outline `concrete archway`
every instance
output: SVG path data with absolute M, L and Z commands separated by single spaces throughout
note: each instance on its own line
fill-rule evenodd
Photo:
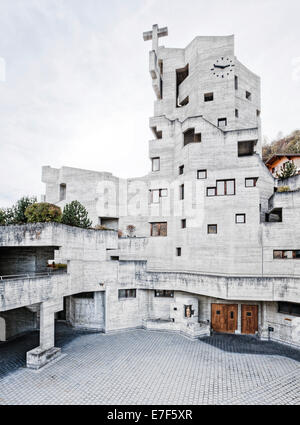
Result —
M 0 317 L 0 341 L 6 341 L 6 323 L 4 318 Z

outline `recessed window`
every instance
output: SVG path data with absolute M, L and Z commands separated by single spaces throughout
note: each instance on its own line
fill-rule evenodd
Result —
M 219 118 L 218 121 L 218 127 L 223 127 L 227 126 L 227 118 Z
M 246 223 L 246 216 L 243 212 L 243 214 L 236 214 L 235 217 L 235 222 L 238 224 L 242 224 Z
M 158 139 L 162 139 L 162 131 L 158 131 L 157 128 L 158 127 L 151 127 L 152 130 L 157 140 Z
M 246 91 L 245 96 L 246 94 L 246 99 L 250 100 L 251 102 L 252 98 L 252 94 L 248 91 Z
M 256 110 L 256 114 L 258 118 L 259 117 L 261 113 L 261 111 L 260 110 Z
M 239 116 L 239 110 L 237 109 L 235 109 L 235 117 L 238 118 Z
M 216 196 L 216 187 L 207 187 L 207 196 Z
M 214 100 L 214 96 L 213 92 L 209 93 L 204 94 L 204 101 L 207 102 L 212 101 Z
M 66 199 L 66 185 L 67 184 L 64 183 L 60 184 L 60 191 L 59 200 L 61 201 Z
M 181 222 L 181 228 L 186 228 L 186 219 L 182 219 Z
M 176 256 L 181 256 L 181 254 L 182 250 L 181 252 L 181 247 L 177 247 L 176 250 Z
M 119 256 L 112 256 L 110 257 L 112 261 L 119 261 Z
M 184 199 L 184 184 L 183 184 L 179 186 L 179 199 L 182 200 Z
M 194 310 L 192 310 L 192 305 L 184 305 L 184 309 L 185 317 L 189 318 L 194 314 Z
M 282 302 L 278 302 L 278 312 L 280 313 L 292 315 L 296 316 L 300 316 L 300 304 L 298 303 Z
M 181 101 L 179 105 L 180 107 L 185 106 L 189 103 L 189 96 L 188 96 L 183 100 Z
M 254 154 L 254 148 L 257 142 L 257 140 L 251 140 L 247 141 L 239 141 L 238 144 L 238 157 L 245 156 L 249 156 Z
M 118 292 L 118 297 L 119 299 L 132 298 L 136 298 L 136 289 L 119 289 Z
M 197 143 L 201 142 L 201 133 L 195 133 L 195 129 L 193 128 L 187 130 L 183 133 L 184 137 L 184 146 L 191 143 Z
M 300 250 L 274 250 L 273 253 L 273 259 L 300 259 Z
M 257 177 L 253 178 L 245 178 L 245 187 L 255 187 L 258 179 Z
M 217 234 L 217 224 L 208 224 L 207 231 L 208 234 Z
M 185 174 L 184 173 L 184 165 L 180 165 L 182 166 L 179 166 L 179 175 Z
M 160 158 L 158 157 L 154 157 L 156 158 L 152 158 L 152 171 L 155 172 L 160 170 Z
M 207 177 L 207 171 L 206 169 L 204 170 L 197 170 L 197 179 L 206 179 Z
M 174 291 L 170 290 L 155 290 L 154 292 L 154 296 L 157 297 L 168 297 L 173 298 L 174 296 Z
M 160 198 L 169 196 L 168 195 L 168 189 L 154 189 L 149 191 L 150 193 L 150 203 L 158 203 L 160 202 Z
M 178 69 L 176 71 L 176 107 L 181 107 L 183 102 L 180 105 L 179 100 L 179 87 L 182 82 L 188 77 L 189 73 L 189 64 L 187 64 L 184 68 Z
M 154 223 L 150 223 L 150 235 L 154 237 L 157 236 L 167 236 L 167 222 L 156 222 Z
M 238 90 L 238 76 L 235 76 L 234 80 L 235 90 Z

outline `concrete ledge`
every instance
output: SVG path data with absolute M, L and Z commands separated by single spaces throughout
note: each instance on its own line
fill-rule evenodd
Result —
M 28 368 L 35 369 L 35 370 L 39 369 L 60 356 L 61 354 L 61 348 L 54 347 L 45 350 L 40 347 L 38 347 L 26 353 L 26 365 Z

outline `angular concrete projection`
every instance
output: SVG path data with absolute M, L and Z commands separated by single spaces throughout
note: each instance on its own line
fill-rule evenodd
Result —
M 38 369 L 55 359 L 61 354 L 61 348 L 54 347 L 55 333 L 55 325 L 54 321 L 56 312 L 63 310 L 63 301 L 62 299 L 56 300 L 42 303 L 40 309 L 40 346 L 26 353 L 26 363 L 27 367 L 34 369 Z

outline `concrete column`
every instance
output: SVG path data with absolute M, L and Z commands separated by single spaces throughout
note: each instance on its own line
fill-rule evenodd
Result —
M 61 348 L 54 347 L 55 329 L 55 312 L 63 310 L 63 298 L 53 301 L 48 301 L 40 304 L 40 346 L 26 353 L 27 367 L 35 369 L 38 369 L 58 357 L 61 353 Z
M 6 322 L 4 318 L 0 317 L 0 341 L 2 342 L 6 341 Z

